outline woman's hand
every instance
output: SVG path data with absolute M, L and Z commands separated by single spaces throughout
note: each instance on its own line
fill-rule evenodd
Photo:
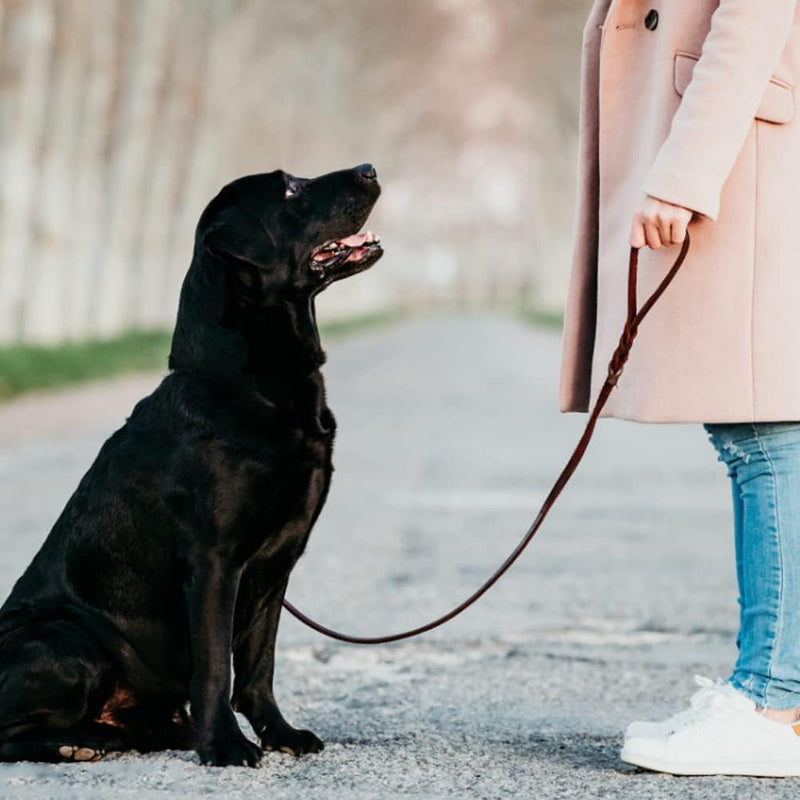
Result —
M 693 211 L 658 199 L 647 194 L 639 209 L 634 215 L 630 238 L 631 247 L 638 248 L 648 246 L 653 249 L 682 243 L 685 239 L 687 227 L 693 215 Z

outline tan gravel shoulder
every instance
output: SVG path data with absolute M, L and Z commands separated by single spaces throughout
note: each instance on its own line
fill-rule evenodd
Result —
M 24 439 L 36 439 L 103 426 L 125 418 L 138 400 L 152 392 L 163 377 L 163 373 L 148 372 L 131 374 L 108 380 L 98 381 L 58 390 L 37 392 L 25 395 L 0 405 L 0 446 Z

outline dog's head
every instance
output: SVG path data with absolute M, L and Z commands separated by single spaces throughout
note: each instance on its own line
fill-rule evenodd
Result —
M 381 191 L 373 166 L 366 164 L 311 179 L 294 177 L 282 171 L 243 177 L 225 186 L 207 206 L 197 226 L 193 263 L 184 281 L 169 366 L 223 377 L 246 371 L 264 371 L 280 363 L 280 369 L 308 369 L 324 362 L 314 311 L 314 296 L 333 282 L 369 268 L 383 253 L 380 241 L 372 232 L 360 232 Z
M 378 237 L 361 229 L 380 193 L 376 172 L 371 165 L 365 164 L 354 168 L 331 173 L 313 179 L 299 178 L 280 171 L 243 177 L 225 186 L 204 211 L 197 228 L 196 246 L 230 270 L 242 284 L 241 289 L 251 302 L 258 302 L 283 293 L 315 294 L 333 282 L 366 269 L 377 261 L 383 251 Z

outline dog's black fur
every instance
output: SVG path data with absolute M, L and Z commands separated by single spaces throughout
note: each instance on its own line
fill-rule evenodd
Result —
M 281 716 L 272 691 L 275 642 L 281 605 L 291 569 L 302 552 L 328 492 L 335 421 L 326 404 L 321 368 L 324 360 L 315 318 L 314 296 L 329 283 L 369 267 L 383 252 L 371 236 L 362 245 L 318 251 L 323 244 L 358 233 L 381 192 L 373 168 L 366 165 L 308 180 L 277 172 L 245 177 L 225 186 L 206 208 L 198 224 L 192 262 L 183 286 L 169 364 L 171 371 L 154 393 L 137 404 L 125 425 L 106 442 L 42 546 L 0 610 L 0 761 L 90 759 L 112 749 L 196 748 L 202 762 L 215 765 L 257 765 L 264 747 L 300 754 L 322 749 L 315 734 L 293 728 Z M 244 714 L 260 738 L 260 747 L 244 737 L 235 719 L 234 708 Z

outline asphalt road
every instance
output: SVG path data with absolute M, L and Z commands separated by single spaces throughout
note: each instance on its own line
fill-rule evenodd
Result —
M 684 704 L 694 689 L 692 674 L 726 675 L 734 658 L 736 606 L 727 480 L 700 426 L 640 426 L 605 419 L 576 478 L 519 564 L 479 605 L 445 628 L 401 645 L 366 648 L 331 643 L 286 617 L 279 638 L 277 694 L 290 721 L 312 729 L 328 743 L 323 754 L 301 758 L 269 753 L 258 770 L 201 768 L 192 753 L 112 756 L 97 764 L 56 766 L 23 764 L 0 766 L 0 797 L 123 798 L 199 797 L 345 798 L 444 797 L 483 798 L 703 798 L 796 797 L 798 781 L 737 778 L 678 778 L 641 772 L 618 761 L 621 732 L 631 719 L 664 717 Z M 323 621 L 361 635 L 406 628 L 448 609 L 476 587 L 515 545 L 577 440 L 584 420 L 555 410 L 560 336 L 498 316 L 415 319 L 329 345 L 328 396 L 339 423 L 332 494 L 289 587 L 292 601 Z M 0 589 L 4 596 L 35 550 L 101 443 L 155 377 L 149 376 L 18 403 L 0 411 Z

